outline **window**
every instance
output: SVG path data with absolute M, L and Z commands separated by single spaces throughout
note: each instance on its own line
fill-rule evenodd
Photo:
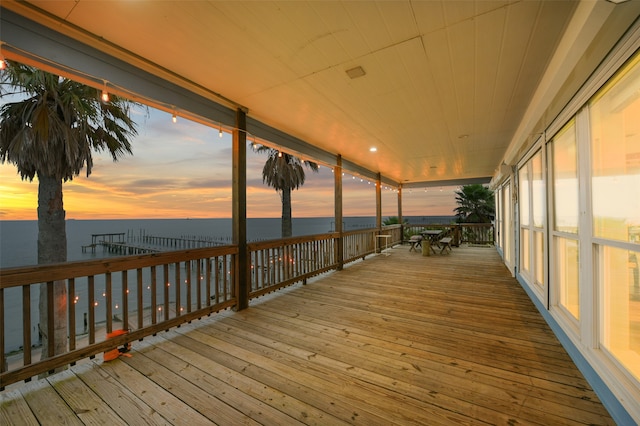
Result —
M 531 159 L 531 184 L 532 206 L 532 218 L 534 227 L 541 228 L 544 226 L 545 202 L 545 190 L 543 177 L 542 156 L 540 152 Z
M 640 66 L 636 65 L 615 80 L 590 105 L 592 164 L 593 229 L 595 237 L 640 244 Z
M 629 371 L 636 379 L 640 380 L 640 285 L 638 275 L 638 262 L 640 255 L 640 55 L 633 60 L 600 91 L 589 104 L 591 135 L 591 171 L 593 230 L 598 273 L 596 278 L 599 297 L 598 305 L 602 321 L 600 332 L 600 345 Z
M 577 320 L 580 320 L 579 287 L 579 245 L 578 240 L 559 237 L 555 237 L 555 282 L 559 290 L 559 297 L 558 303 Z
M 640 381 L 640 285 L 638 275 L 638 262 L 640 258 L 640 251 L 633 251 L 606 246 L 601 246 L 600 253 L 600 274 L 599 278 L 602 302 L 603 322 L 601 345 L 629 370 Z
M 546 195 L 545 182 L 543 174 L 543 161 L 542 152 L 538 151 L 520 168 L 519 173 L 520 230 L 520 271 L 523 278 L 529 283 L 537 286 L 542 299 L 544 288 L 546 284 L 545 273 L 545 248 L 544 233 L 546 204 L 545 199 Z
M 553 140 L 551 147 L 553 162 L 552 168 L 553 172 L 553 182 L 554 204 L 553 217 L 554 215 L 554 230 L 564 232 L 577 234 L 578 230 L 578 198 L 579 194 L 576 137 L 575 123 L 572 121 L 566 126 L 560 132 Z
M 506 264 L 512 268 L 512 263 L 513 261 L 511 252 L 512 240 L 513 237 L 512 232 L 511 193 L 511 184 L 509 181 L 503 188 L 503 218 L 504 216 L 503 225 L 503 232 L 504 240 L 503 253 Z
M 557 303 L 576 320 L 580 320 L 580 310 L 579 255 L 578 224 L 579 216 L 579 195 L 577 146 L 575 121 L 571 120 L 555 137 L 549 146 L 549 151 L 552 158 L 553 206 L 554 264 L 553 273 L 554 280 L 557 290 Z
M 520 207 L 520 226 L 528 226 L 530 222 L 530 211 L 529 207 L 530 203 L 529 196 L 530 182 L 529 184 L 528 162 L 520 169 L 519 174 L 519 187 L 520 191 L 519 195 Z

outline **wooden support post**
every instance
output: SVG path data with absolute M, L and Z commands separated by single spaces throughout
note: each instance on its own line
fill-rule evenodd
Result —
M 234 263 L 235 290 L 238 302 L 234 309 L 239 310 L 247 308 L 249 300 L 250 277 L 249 268 L 249 257 L 247 251 L 247 240 L 246 229 L 247 221 L 246 198 L 246 112 L 238 108 L 236 112 L 236 128 L 233 133 L 232 176 L 232 186 L 233 244 L 237 245 L 239 251 Z
M 339 236 L 336 242 L 336 260 L 338 265 L 337 269 L 342 271 L 344 262 L 343 231 L 343 209 L 342 186 L 342 160 L 341 155 L 337 155 L 337 162 L 334 171 L 334 180 L 335 184 L 334 191 L 335 221 L 335 230 L 339 235 Z
M 397 205 L 398 211 L 398 222 L 400 225 L 400 244 L 402 244 L 404 240 L 404 226 L 403 222 L 402 201 L 402 186 L 401 183 L 398 187 L 397 199 L 398 207 Z
M 377 233 L 380 234 L 382 230 L 382 210 L 381 187 L 381 176 L 378 172 L 376 179 L 376 225 Z

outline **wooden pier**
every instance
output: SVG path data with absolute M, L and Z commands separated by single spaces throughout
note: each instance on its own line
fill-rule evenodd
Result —
M 135 236 L 133 232 L 129 233 L 100 233 L 91 235 L 91 244 L 86 245 L 82 245 L 82 252 L 85 253 L 89 250 L 94 254 L 97 246 L 101 246 L 110 253 L 125 255 L 156 253 L 168 250 L 178 250 L 219 246 L 230 244 L 231 240 L 218 239 L 210 237 L 170 237 L 147 235 L 141 232 L 139 236 Z
M 95 253 L 95 249 L 97 245 L 114 244 L 125 244 L 126 240 L 125 233 L 101 233 L 97 234 L 92 234 L 91 244 L 82 246 L 82 252 L 86 253 L 87 249 L 91 249 L 91 253 Z
M 144 235 L 141 240 L 143 243 L 173 248 L 178 250 L 182 249 L 199 248 L 217 246 L 231 244 L 231 241 L 225 241 L 208 237 L 183 237 L 179 238 L 148 235 Z
M 158 253 L 162 251 L 157 249 L 152 248 L 139 246 L 116 242 L 113 243 L 109 242 L 101 242 L 100 244 L 104 249 L 110 253 L 125 255 L 145 254 L 152 253 Z

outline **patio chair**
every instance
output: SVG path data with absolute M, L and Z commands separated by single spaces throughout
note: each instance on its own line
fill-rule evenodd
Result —
M 409 242 L 411 245 L 409 251 L 416 251 L 417 253 L 417 247 L 421 247 L 422 237 L 423 236 L 417 235 L 412 235 L 409 240 Z
M 449 254 L 451 251 L 451 246 L 452 238 L 450 237 L 446 237 L 439 240 L 439 244 L 441 248 L 440 254 L 444 254 L 445 250 L 449 249 Z

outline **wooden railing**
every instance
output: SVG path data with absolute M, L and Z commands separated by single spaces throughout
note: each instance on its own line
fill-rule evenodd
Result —
M 374 253 L 376 234 L 392 235 L 387 244 L 392 245 L 402 242 L 401 225 L 391 225 L 381 231 L 369 229 L 338 233 L 332 233 L 252 243 L 247 245 L 249 287 L 247 295 L 239 295 L 236 274 L 239 253 L 237 245 L 203 248 L 46 265 L 0 269 L 0 390 L 10 384 L 75 363 L 80 360 L 101 353 L 238 304 L 239 297 L 251 299 L 328 271 L 341 268 L 344 264 Z M 44 285 L 48 317 L 46 357 L 39 360 L 40 348 L 38 344 L 40 284 Z M 61 324 L 54 319 L 54 306 L 63 306 L 62 324 L 68 323 L 66 351 L 55 356 L 54 324 Z M 5 344 L 12 339 L 21 339 L 12 346 L 21 344 L 23 349 L 10 354 L 5 353 Z M 63 289 L 60 297 L 54 296 L 54 289 Z M 342 240 L 342 261 L 337 249 Z M 114 336 L 116 330 L 125 330 L 124 334 Z
M 343 233 L 343 253 L 344 263 L 348 263 L 356 260 L 360 258 L 364 258 L 368 255 L 374 253 L 375 247 L 375 242 L 374 237 L 376 233 L 376 229 L 366 229 L 362 230 L 351 231 Z
M 296 282 L 303 281 L 315 275 L 337 268 L 338 262 L 336 250 L 336 244 L 339 234 L 335 233 L 331 233 L 300 237 L 295 237 L 282 240 L 276 240 L 248 243 L 250 277 L 249 299 L 255 298 Z
M 0 269 L 0 318 L 4 319 L 0 332 L 0 387 L 74 363 L 79 360 L 235 305 L 238 301 L 235 272 L 237 245 L 213 247 L 40 266 Z M 386 225 L 382 230 L 368 229 L 346 232 L 342 234 L 332 233 L 247 244 L 250 283 L 248 298 L 253 298 L 333 269 L 375 252 L 376 235 L 384 234 L 392 236 L 386 243 L 392 246 L 425 229 L 441 229 L 454 237 L 454 246 L 461 243 L 492 244 L 494 235 L 492 224 L 418 225 Z M 45 283 L 48 318 L 46 359 L 40 361 L 34 348 L 38 346 L 37 334 L 39 329 L 38 310 L 41 283 Z M 54 305 L 64 305 L 68 330 L 68 351 L 54 356 Z M 5 353 L 5 342 L 12 338 L 17 329 L 21 329 L 22 350 L 12 354 Z M 63 285 L 64 300 L 54 300 L 54 287 Z M 107 339 L 107 334 L 119 329 L 126 330 L 126 334 Z M 342 261 L 339 257 L 338 245 L 342 240 Z
M 0 316 L 3 325 L 0 329 L 0 388 L 67 365 L 97 354 L 229 307 L 237 303 L 233 269 L 238 251 L 236 245 L 152 254 L 38 266 L 0 269 Z M 40 283 L 46 283 L 46 301 L 48 316 L 46 359 L 38 360 L 39 349 L 32 351 L 40 325 L 37 318 Z M 54 305 L 63 307 L 63 320 L 68 323 L 68 351 L 54 356 Z M 8 330 L 15 334 L 21 328 L 23 350 L 15 354 L 5 354 L 5 342 L 10 336 Z M 54 284 L 63 286 L 62 299 L 54 300 Z M 125 334 L 107 340 L 106 334 L 118 329 L 127 330 Z
M 470 223 L 459 224 L 461 228 L 460 233 L 460 239 L 461 243 L 478 244 L 494 244 L 494 228 L 493 224 L 489 223 L 476 224 Z
M 382 234 L 392 235 L 389 243 L 391 245 L 401 244 L 404 240 L 403 233 L 403 229 L 402 225 L 398 224 L 388 225 L 382 227 Z
M 375 239 L 377 234 L 391 235 L 390 240 L 383 242 L 390 247 L 397 244 L 401 244 L 403 240 L 402 235 L 402 227 L 399 225 L 392 225 L 384 226 L 380 232 L 374 228 L 355 231 L 351 231 L 343 233 L 343 255 L 344 263 L 348 263 L 375 253 L 376 243 Z
M 336 233 L 329 233 L 316 235 L 269 241 L 249 243 L 248 248 L 250 259 L 249 265 L 251 281 L 249 298 L 252 299 L 297 282 L 305 282 L 308 278 L 339 267 L 340 263 L 337 252 L 337 246 L 340 234 Z M 378 233 L 376 228 L 345 232 L 342 235 L 342 265 L 375 253 L 375 237 Z M 392 225 L 384 228 L 381 233 L 391 235 L 389 245 L 401 243 L 401 225 Z

